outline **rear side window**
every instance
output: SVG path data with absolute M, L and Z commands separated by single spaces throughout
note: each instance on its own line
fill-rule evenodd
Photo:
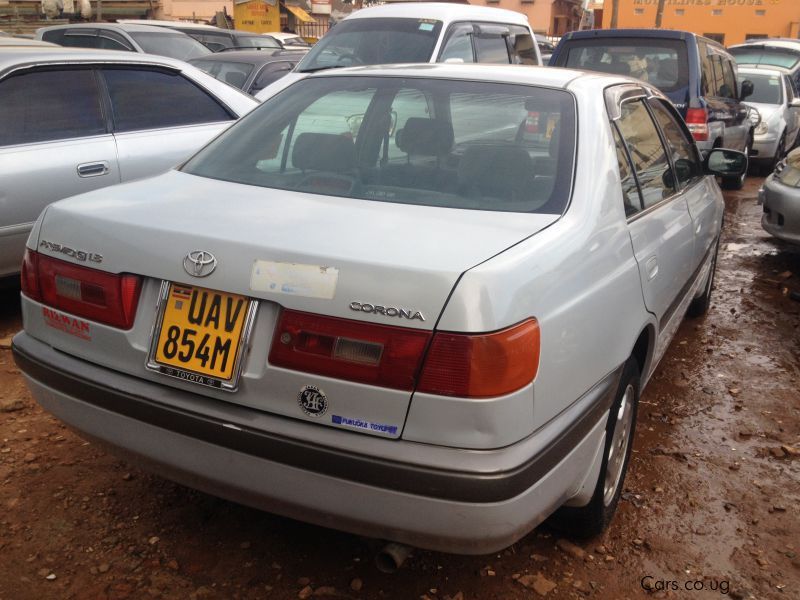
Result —
M 619 129 L 628 151 L 640 186 L 644 209 L 649 208 L 675 193 L 676 187 L 671 175 L 670 165 L 655 124 L 642 101 L 631 101 L 623 104 L 621 108 L 621 116 L 617 122 Z
M 111 100 L 115 131 L 121 132 L 161 128 L 224 121 L 232 118 L 220 104 L 205 92 L 179 74 L 160 71 L 129 69 L 104 69 L 103 73 Z
M 281 78 L 294 68 L 295 63 L 291 62 L 281 61 L 266 65 L 253 83 L 250 92 L 253 93 L 262 89 Z
M 482 63 L 505 64 L 509 64 L 510 62 L 508 47 L 504 37 L 489 35 L 485 36 L 479 34 L 475 36 L 475 45 L 477 56 L 477 62 Z
M 12 145 L 84 137 L 106 133 L 106 128 L 102 112 L 100 97 L 93 70 L 80 70 L 31 72 L 13 76 L 0 82 L 0 141 L 0 146 Z
M 206 60 L 196 60 L 190 63 L 211 75 L 217 79 L 239 89 L 243 89 L 248 77 L 254 69 L 254 65 L 240 62 L 230 62 Z
M 68 47 L 93 48 L 100 48 L 100 41 L 97 35 L 97 31 L 88 29 L 74 29 L 72 30 L 66 30 L 62 38 L 58 43 L 63 46 Z
M 114 31 L 106 30 L 100 30 L 98 37 L 98 48 L 125 51 L 134 51 L 134 49 L 128 41 L 121 35 Z
M 630 76 L 645 81 L 666 92 L 676 91 L 688 85 L 688 63 L 686 43 L 680 40 L 628 38 L 604 38 L 572 41 L 567 43 L 564 52 L 560 54 L 558 66 Z
M 445 42 L 437 62 L 444 62 L 448 60 L 461 61 L 465 63 L 475 63 L 475 58 L 472 44 L 473 28 L 471 25 L 460 24 L 452 27 Z
M 512 60 L 512 64 L 520 64 L 535 65 L 539 64 L 537 60 L 534 38 L 526 28 L 519 26 L 513 25 L 509 27 L 510 33 L 507 38 L 511 52 Z
M 491 211 L 561 214 L 568 202 L 573 171 L 576 120 L 573 97 L 566 91 L 498 83 L 407 78 L 346 76 L 303 79 L 267 101 L 263 105 L 219 137 L 186 165 L 185 170 L 195 175 L 270 188 L 373 201 Z

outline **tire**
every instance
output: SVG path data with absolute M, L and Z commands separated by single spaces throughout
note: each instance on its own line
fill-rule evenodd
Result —
M 717 239 L 713 252 L 712 262 L 707 280 L 702 295 L 692 300 L 687 310 L 687 315 L 694 318 L 705 315 L 709 311 L 711 300 L 711 295 L 713 290 L 719 245 L 719 239 Z
M 774 158 L 769 167 L 769 171 L 767 175 L 773 172 L 785 154 L 786 152 L 786 135 L 785 130 L 782 134 L 778 144 Z
M 739 177 L 726 177 L 721 179 L 721 188 L 727 190 L 741 190 L 744 186 L 747 174 L 747 168 L 744 173 Z M 753 141 L 752 137 L 750 137 L 744 149 L 744 153 L 749 159 L 750 151 Z
M 605 447 L 599 476 L 592 498 L 585 507 L 562 507 L 553 515 L 553 525 L 571 535 L 580 538 L 592 537 L 601 533 L 608 527 L 615 513 L 623 487 L 624 480 L 628 465 L 634 436 L 640 389 L 640 369 L 635 359 L 631 356 L 625 364 L 616 395 L 610 411 L 606 429 Z

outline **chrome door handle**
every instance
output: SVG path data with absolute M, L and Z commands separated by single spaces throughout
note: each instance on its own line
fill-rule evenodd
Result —
M 109 164 L 107 161 L 97 161 L 99 162 L 85 163 L 77 165 L 77 172 L 78 176 L 84 178 L 100 176 L 110 173 Z

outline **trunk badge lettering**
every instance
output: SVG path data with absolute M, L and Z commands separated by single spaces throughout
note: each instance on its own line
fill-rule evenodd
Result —
M 39 248 L 44 248 L 52 252 L 64 254 L 79 261 L 86 262 L 86 261 L 98 263 L 102 262 L 103 258 L 101 254 L 89 252 L 82 250 L 77 250 L 67 246 L 58 243 L 54 243 L 46 240 L 41 240 L 39 244 Z
M 419 320 L 424 322 L 425 319 L 421 312 L 410 309 L 406 309 L 386 306 L 368 303 L 363 303 L 358 301 L 354 301 L 349 304 L 349 308 L 354 311 L 381 315 L 391 317 L 403 318 L 411 320 Z
M 188 274 L 194 277 L 205 277 L 213 273 L 217 265 L 217 259 L 209 252 L 202 250 L 195 250 L 188 253 L 183 260 L 183 267 Z

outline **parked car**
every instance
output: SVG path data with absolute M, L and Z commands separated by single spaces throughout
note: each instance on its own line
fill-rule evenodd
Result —
M 303 38 L 296 34 L 284 32 L 271 32 L 262 34 L 263 35 L 269 37 L 279 43 L 284 50 L 299 51 L 308 51 L 312 46 Z
M 193 59 L 190 63 L 214 77 L 248 93 L 254 95 L 263 88 L 290 72 L 303 56 L 299 53 L 280 51 L 270 52 L 241 50 L 243 51 L 219 53 L 199 59 Z
M 0 54 L 0 171 L 0 278 L 19 273 L 25 242 L 36 218 L 49 203 L 68 196 L 160 173 L 180 162 L 256 104 L 253 99 L 182 62 L 167 58 L 55 47 L 49 48 L 2 48 Z
M 550 65 L 619 74 L 634 77 L 655 86 L 670 99 L 684 118 L 701 152 L 706 155 L 712 148 L 723 147 L 750 153 L 754 134 L 747 107 L 742 101 L 752 92 L 752 85 L 746 82 L 738 83 L 736 61 L 720 44 L 689 32 L 648 29 L 611 29 L 571 32 L 564 35 L 551 58 Z M 723 180 L 723 186 L 739 190 L 745 181 L 743 177 Z
M 258 93 L 257 98 L 263 101 L 310 73 L 333 68 L 378 64 L 415 63 L 430 62 L 514 64 L 542 65 L 542 60 L 526 16 L 520 13 L 495 8 L 461 4 L 409 2 L 386 4 L 356 11 L 341 21 L 318 42 L 291 73 Z
M 183 33 L 153 26 L 121 23 L 74 23 L 40 28 L 35 32 L 36 39 L 44 40 L 61 46 L 113 50 L 161 55 L 185 61 L 210 54 L 210 50 L 194 39 Z
M 724 203 L 713 175 L 736 176 L 747 167 L 744 154 L 717 148 L 702 162 L 686 126 L 667 99 L 646 83 L 561 69 L 422 64 L 339 69 L 309 76 L 263 104 L 177 169 L 160 176 L 55 203 L 40 217 L 29 239 L 23 274 L 22 310 L 25 330 L 13 339 L 13 354 L 39 404 L 63 421 L 177 481 L 292 518 L 436 550 L 473 553 L 493 552 L 516 541 L 564 503 L 562 522 L 587 535 L 607 526 L 623 489 L 639 397 L 686 312 L 702 314 L 709 306 Z M 98 258 L 81 262 L 65 246 Z
M 153 20 L 131 20 L 117 21 L 126 24 L 136 24 L 161 27 L 181 32 L 195 39 L 213 52 L 217 52 L 225 50 L 251 49 L 261 49 L 278 50 L 282 48 L 281 44 L 276 40 L 257 33 L 230 29 L 225 29 L 205 24 L 194 23 L 183 21 Z
M 789 70 L 796 95 L 800 89 L 800 40 L 771 39 L 765 40 L 761 39 L 742 44 L 732 46 L 727 49 L 734 56 L 739 66 L 753 66 L 778 67 Z
M 777 68 L 739 67 L 740 79 L 750 80 L 754 86 L 753 94 L 748 97 L 747 104 L 757 110 L 761 119 L 754 133 L 754 141 L 750 159 L 751 164 L 771 172 L 789 149 L 795 147 L 800 129 L 800 98 L 795 95 L 792 83 L 787 70 Z
M 759 199 L 763 206 L 763 213 L 761 222 L 763 229 L 772 235 L 782 240 L 795 244 L 800 244 L 800 147 L 789 153 L 787 157 L 777 165 L 776 170 L 767 178 L 759 191 Z

